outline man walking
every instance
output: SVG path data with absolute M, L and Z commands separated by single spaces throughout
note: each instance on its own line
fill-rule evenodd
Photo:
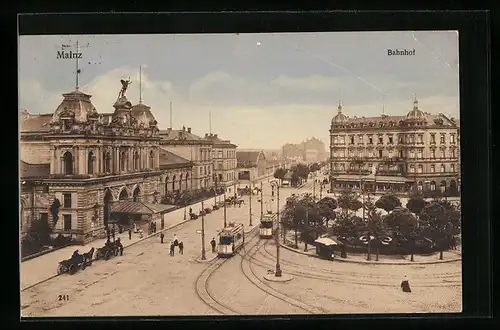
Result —
M 162 243 L 163 245 L 164 239 L 164 235 L 162 231 L 160 234 L 161 245 Z
M 132 231 L 130 227 L 128 231 L 129 240 L 131 240 L 132 235 Z
M 182 256 L 183 254 L 183 248 L 184 248 L 182 240 L 179 242 L 178 248 L 179 246 L 179 252 Z
M 215 238 L 213 238 L 210 243 L 212 248 L 212 253 L 215 253 L 216 252 L 215 247 L 216 247 L 216 243 Z
M 174 254 L 174 243 L 172 242 L 170 246 L 170 256 L 172 256 L 173 258 Z

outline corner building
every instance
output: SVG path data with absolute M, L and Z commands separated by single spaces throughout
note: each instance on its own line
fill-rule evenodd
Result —
M 159 198 L 159 185 L 161 178 L 159 159 L 159 131 L 156 121 L 149 108 L 141 105 L 133 106 L 124 95 L 120 96 L 113 106 L 114 112 L 108 115 L 99 114 L 91 101 L 91 96 L 78 90 L 63 95 L 64 99 L 53 114 L 32 115 L 25 111 L 21 115 L 20 159 L 21 181 L 20 211 L 21 219 L 21 233 L 27 231 L 32 221 L 38 219 L 49 222 L 55 233 L 69 234 L 82 244 L 104 236 L 113 204 L 119 201 L 137 201 L 156 203 Z M 58 220 L 53 218 L 52 206 L 58 202 L 60 206 L 57 211 Z
M 350 117 L 343 113 L 342 105 L 338 105 L 338 112 L 331 121 L 330 134 L 330 168 L 331 190 L 336 191 L 346 188 L 358 189 L 362 187 L 364 191 L 404 193 L 416 190 L 420 192 L 437 191 L 458 193 L 460 188 L 459 121 L 441 114 L 435 115 L 420 110 L 416 98 L 413 103 L 413 109 L 406 116 Z

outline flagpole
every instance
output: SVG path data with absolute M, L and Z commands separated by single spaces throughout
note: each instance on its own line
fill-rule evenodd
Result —
M 78 57 L 79 49 L 79 41 L 77 41 L 76 44 L 76 55 L 77 53 L 76 60 L 76 90 L 80 89 L 79 88 L 79 55 Z
M 140 93 L 140 98 L 139 103 L 142 104 L 142 64 L 140 67 L 140 79 L 139 83 Z

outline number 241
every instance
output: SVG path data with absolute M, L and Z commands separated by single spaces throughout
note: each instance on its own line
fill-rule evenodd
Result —
M 69 300 L 69 295 L 58 295 L 58 300 L 60 301 L 64 301 Z

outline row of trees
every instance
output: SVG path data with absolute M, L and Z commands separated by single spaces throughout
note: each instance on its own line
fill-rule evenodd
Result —
M 327 233 L 335 235 L 347 245 L 367 245 L 368 259 L 371 259 L 371 249 L 376 247 L 378 261 L 379 248 L 386 245 L 398 251 L 404 251 L 411 255 L 412 262 L 415 249 L 421 247 L 440 251 L 440 259 L 443 259 L 443 251 L 454 245 L 454 236 L 460 232 L 460 207 L 442 199 L 427 201 L 418 196 L 410 198 L 404 208 L 397 196 L 389 195 L 384 195 L 375 202 L 369 196 L 363 203 L 353 191 L 343 191 L 337 200 L 327 196 L 316 203 L 311 195 L 289 197 L 281 217 L 284 228 L 295 232 L 295 247 L 299 239 L 306 244 L 310 244 L 322 234 Z M 357 212 L 363 208 L 364 217 L 358 217 Z
M 204 188 L 200 188 L 202 189 L 180 191 L 178 190 L 174 192 L 169 192 L 162 198 L 161 203 L 164 204 L 185 206 L 202 200 L 210 198 L 215 196 L 215 193 L 220 194 L 224 194 L 224 188 L 217 188 L 219 189 L 211 188 L 210 189 Z
M 307 181 L 308 176 L 311 171 L 310 167 L 304 164 L 298 164 L 289 169 L 279 168 L 275 171 L 274 176 L 274 178 L 278 179 L 281 183 L 285 176 L 286 175 L 290 172 L 291 174 L 291 186 L 295 186 L 299 185 L 302 181 Z

